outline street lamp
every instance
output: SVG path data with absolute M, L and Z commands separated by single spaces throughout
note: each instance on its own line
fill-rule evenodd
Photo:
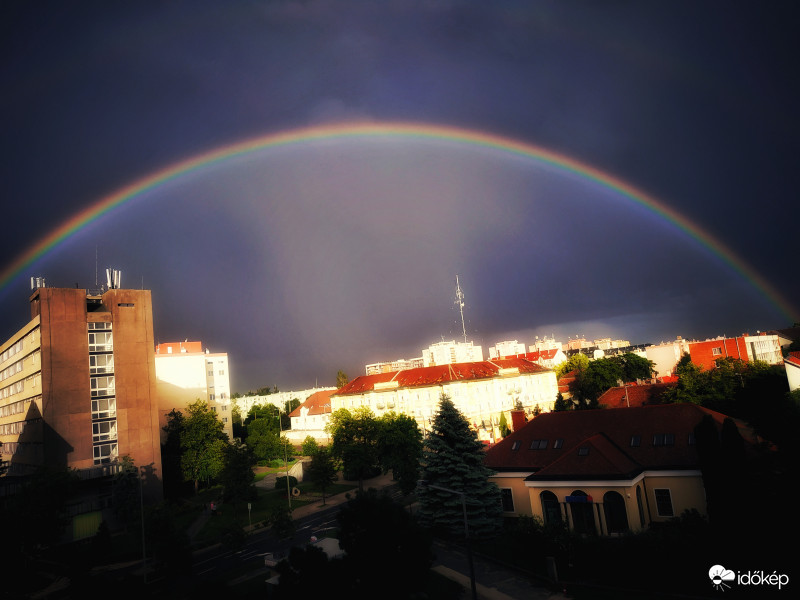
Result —
M 459 495 L 461 498 L 464 523 L 465 539 L 470 575 L 471 590 L 473 600 L 477 600 L 475 576 L 473 560 L 469 538 L 468 521 L 466 507 L 466 496 L 464 492 L 459 491 L 431 484 L 426 480 L 418 480 L 417 488 L 431 488 Z

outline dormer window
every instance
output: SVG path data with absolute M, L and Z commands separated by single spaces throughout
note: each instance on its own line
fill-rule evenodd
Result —
M 587 446 L 583 446 L 578 448 L 578 455 L 581 456 L 585 456 L 589 454 L 589 447 Z
M 512 451 L 515 451 L 519 449 L 521 445 L 521 441 L 517 440 L 512 443 L 512 448 L 511 446 Z
M 536 439 L 531 442 L 529 449 L 534 450 L 542 450 L 547 448 L 548 440 L 542 440 Z
M 674 434 L 668 433 L 664 433 L 660 434 L 655 434 L 653 437 L 653 446 L 674 446 Z
M 553 449 L 561 449 L 563 445 L 563 438 L 559 438 L 555 440 L 553 445 Z
M 641 436 L 639 435 L 633 435 L 631 436 L 630 445 L 632 447 L 639 447 L 641 443 Z

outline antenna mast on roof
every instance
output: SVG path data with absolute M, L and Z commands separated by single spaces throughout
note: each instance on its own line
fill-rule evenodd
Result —
M 459 307 L 461 317 L 463 338 L 465 343 L 467 342 L 467 336 L 466 332 L 463 311 L 464 305 L 464 296 L 463 292 L 460 287 L 459 280 L 457 274 L 456 283 L 457 283 L 456 296 L 455 304 Z

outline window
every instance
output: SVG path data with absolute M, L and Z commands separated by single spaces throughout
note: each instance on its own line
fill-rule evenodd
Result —
M 114 363 L 113 354 L 96 354 L 89 356 L 90 362 L 90 374 L 114 373 Z
M 92 424 L 93 430 L 93 442 L 97 443 L 100 442 L 116 440 L 117 436 L 116 429 L 116 420 L 97 422 Z
M 90 379 L 91 397 L 108 396 L 113 395 L 115 390 L 114 376 L 101 376 L 99 377 L 93 377 Z
M 514 451 L 518 450 L 519 449 L 521 445 L 521 441 L 517 440 L 513 442 L 512 445 L 511 449 Z
M 665 434 L 655 434 L 653 437 L 653 446 L 674 446 L 674 434 L 669 433 Z
M 88 335 L 89 341 L 89 352 L 100 352 L 111 351 L 113 348 L 113 335 L 111 331 L 90 331 Z
M 696 444 L 696 441 L 694 432 L 689 432 L 688 437 L 688 445 L 692 446 Z
M 553 445 L 553 449 L 561 449 L 563 446 L 563 438 L 559 438 L 555 440 Z
M 93 447 L 94 463 L 96 465 L 109 463 L 113 461 L 117 458 L 117 443 L 111 443 L 95 446 Z
M 228 418 L 227 417 L 223 417 L 222 420 L 223 423 L 227 423 L 228 422 Z
M 578 455 L 581 456 L 585 456 L 589 454 L 589 447 L 587 446 L 583 446 L 578 448 Z
M 715 347 L 713 348 L 712 349 L 712 355 L 717 356 L 722 354 L 722 352 L 721 347 Z
M 672 503 L 670 489 L 655 489 L 654 491 L 658 516 L 670 517 L 674 516 L 673 506 Z
M 115 397 L 110 398 L 94 399 L 92 401 L 92 418 L 97 419 L 112 418 L 116 416 L 116 406 Z
M 631 436 L 630 445 L 632 447 L 639 447 L 641 443 L 641 436 L 639 435 L 633 435 Z
M 509 488 L 500 488 L 501 496 L 502 508 L 504 512 L 514 512 L 514 506 L 512 490 Z
M 536 440 L 536 439 L 531 442 L 530 447 L 531 450 L 535 450 L 546 449 L 548 442 L 547 440 Z

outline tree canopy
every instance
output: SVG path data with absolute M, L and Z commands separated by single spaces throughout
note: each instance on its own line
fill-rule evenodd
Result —
M 229 439 L 223 430 L 223 424 L 205 401 L 197 400 L 186 408 L 187 415 L 181 419 L 182 423 L 180 434 L 181 460 L 180 464 L 184 478 L 193 481 L 195 492 L 199 490 L 199 481 L 210 481 L 221 472 L 224 464 L 224 451 Z
M 363 489 L 363 480 L 376 474 L 379 468 L 378 449 L 378 424 L 373 412 L 368 407 L 360 407 L 351 412 L 347 409 L 340 409 L 332 413 L 330 420 L 326 428 L 332 437 L 331 452 L 334 457 L 342 461 L 345 479 L 355 479 L 359 481 L 359 489 Z
M 498 534 L 502 523 L 502 510 L 499 488 L 487 479 L 493 472 L 483 465 L 484 448 L 466 419 L 457 409 L 449 397 L 443 394 L 440 400 L 438 411 L 432 422 L 431 429 L 425 437 L 422 464 L 422 479 L 428 482 L 429 486 L 420 487 L 417 492 L 420 505 L 420 523 L 457 536 L 464 532 L 462 504 L 460 495 L 430 487 L 434 485 L 465 494 L 470 535 L 491 537 Z
M 384 473 L 391 470 L 403 493 L 408 494 L 415 490 L 419 475 L 419 467 L 422 451 L 422 434 L 415 419 L 407 415 L 388 412 L 379 419 L 378 428 L 378 457 Z

